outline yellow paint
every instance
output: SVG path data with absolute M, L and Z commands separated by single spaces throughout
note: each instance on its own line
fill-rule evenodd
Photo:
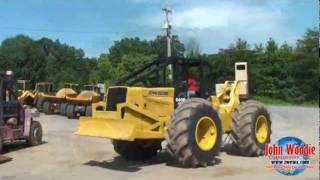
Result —
M 89 90 L 83 90 L 85 91 L 81 91 L 81 93 L 75 97 L 70 96 L 66 96 L 66 98 L 67 102 L 80 103 L 89 104 L 98 102 L 102 100 L 102 96 L 99 94 L 93 91 Z
M 107 118 L 102 119 L 89 117 L 81 117 L 80 125 L 79 126 L 78 131 L 74 134 L 89 136 L 101 137 L 113 139 L 133 141 L 135 139 L 163 139 L 164 137 L 164 133 L 153 131 L 146 129 L 137 128 L 137 124 L 135 124 L 130 121 L 115 119 L 105 119 Z
M 69 88 L 63 88 L 61 89 L 57 92 L 55 96 L 58 97 L 63 97 L 63 98 L 67 96 L 68 95 L 76 95 L 77 94 L 73 89 Z
M 26 80 L 18 80 L 18 84 L 19 83 L 23 85 L 23 89 L 19 90 L 19 95 L 18 100 L 22 102 L 26 99 L 29 98 L 31 98 L 33 100 L 39 97 L 46 97 L 50 96 L 51 97 L 56 97 L 51 95 L 54 95 L 49 92 L 49 94 L 46 92 L 40 92 L 41 88 L 42 87 L 47 86 L 51 86 L 52 84 L 48 82 L 44 82 L 36 83 L 35 88 L 34 90 L 26 90 L 26 82 L 30 82 Z M 73 92 L 70 93 L 74 93 L 74 91 L 72 90 Z
M 268 135 L 268 128 L 269 130 L 267 119 L 264 115 L 259 115 L 257 118 L 255 126 L 255 132 L 256 138 L 258 141 L 258 142 L 262 144 L 266 142 Z
M 93 109 L 92 117 L 81 117 L 79 121 L 79 127 L 77 133 L 75 134 L 91 136 L 104 137 L 114 139 L 133 141 L 135 139 L 164 139 L 165 129 L 164 130 L 165 123 L 169 120 L 171 115 L 174 110 L 174 88 L 156 88 L 128 87 L 127 88 L 126 102 L 117 104 L 117 111 L 106 111 L 106 102 L 100 102 L 92 105 Z
M 30 98 L 34 99 L 35 98 L 35 94 L 34 94 L 33 90 L 26 89 L 26 84 L 30 82 L 30 80 L 17 80 L 17 83 L 22 85 L 22 89 L 19 89 L 18 92 L 18 99 L 20 102 L 24 102 L 25 99 Z
M 117 103 L 117 111 L 109 111 L 106 109 L 107 102 L 103 101 L 92 104 L 92 117 L 81 117 L 79 121 L 80 125 L 76 134 L 90 136 L 105 137 L 113 139 L 127 140 L 132 141 L 136 139 L 164 139 L 166 123 L 170 120 L 170 117 L 174 110 L 174 88 L 154 88 L 132 87 L 128 87 L 118 86 L 122 88 L 127 88 L 126 101 L 122 103 Z M 232 120 L 232 115 L 240 103 L 239 96 L 240 83 L 237 81 L 226 81 L 223 86 L 222 91 L 216 96 L 212 96 L 208 99 L 211 101 L 213 107 L 217 109 L 220 118 L 222 122 L 223 132 L 229 132 Z M 201 140 L 200 136 L 198 137 L 199 147 L 202 146 L 202 149 L 210 149 L 215 143 L 208 140 Z M 201 134 L 207 132 L 207 128 L 204 126 L 203 130 L 198 129 L 197 133 Z M 215 123 L 214 125 L 210 126 L 208 131 L 216 131 Z M 203 124 L 211 124 L 206 119 Z M 216 136 L 210 134 L 206 136 Z M 119 87 L 110 87 L 114 89 Z
M 97 117 L 97 113 L 99 114 L 100 111 L 105 111 L 106 107 L 106 102 L 104 101 L 99 101 L 101 102 L 93 103 L 92 106 L 92 115 L 93 117 Z
M 220 93 L 215 96 L 211 96 L 209 99 L 211 102 L 213 107 L 214 107 L 218 110 L 220 119 L 221 119 L 222 123 L 223 130 L 225 133 L 230 132 L 231 128 L 232 118 L 232 116 L 235 110 L 239 105 L 240 104 L 239 95 L 240 85 L 239 81 L 226 81 L 224 84 L 222 89 Z
M 31 91 L 27 90 L 23 90 L 21 94 L 18 98 L 18 100 L 22 100 L 28 98 L 29 97 L 33 99 L 35 98 L 35 93 L 34 95 Z
M 65 100 L 67 96 L 74 97 L 78 96 L 77 95 L 77 91 L 76 93 L 73 89 L 69 88 L 63 88 L 59 90 L 55 95 L 47 94 L 43 94 L 40 96 L 48 100 L 60 101 L 60 102 Z
M 215 123 L 210 117 L 204 116 L 206 117 L 203 117 L 197 122 L 195 132 L 195 136 L 196 142 L 199 148 L 205 151 L 207 151 L 211 150 L 214 146 L 216 142 L 217 136 L 217 128 Z

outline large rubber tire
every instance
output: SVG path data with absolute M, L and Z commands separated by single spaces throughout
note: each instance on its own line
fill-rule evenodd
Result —
M 34 146 L 39 145 L 42 143 L 42 137 L 43 133 L 42 131 L 42 127 L 40 123 L 41 122 L 36 121 L 32 121 L 30 128 L 30 131 L 29 136 L 27 140 L 27 144 L 30 146 Z
M 199 98 L 193 98 L 186 101 L 182 104 L 176 109 L 167 125 L 167 132 L 166 136 L 167 144 L 167 150 L 171 155 L 178 163 L 180 165 L 184 167 L 190 167 L 205 166 L 213 161 L 215 156 L 219 154 L 221 146 L 222 134 L 222 130 L 221 121 L 218 114 L 217 110 L 213 108 L 211 104 L 207 101 L 203 99 Z M 216 128 L 215 137 L 216 137 L 215 142 L 210 149 L 204 150 L 198 144 L 196 140 L 196 130 L 198 122 L 205 117 L 211 118 L 214 123 Z
M 242 102 L 233 114 L 231 128 L 231 135 L 233 138 L 235 147 L 237 148 L 242 155 L 247 156 L 258 156 L 264 154 L 265 144 L 270 142 L 271 130 L 271 123 L 270 116 L 268 112 L 266 107 L 262 104 L 256 101 L 248 100 L 249 101 Z M 259 116 L 265 116 L 268 128 L 266 137 L 265 142 L 259 142 L 256 136 L 256 123 Z
M 86 106 L 85 116 L 92 116 L 92 106 Z
M 60 106 L 60 110 L 59 111 L 60 115 L 66 116 L 64 115 L 66 115 L 67 103 L 61 103 Z
M 50 102 L 46 101 L 43 103 L 43 111 L 44 113 L 50 115 L 48 114 L 53 114 L 52 108 L 52 104 Z
M 161 141 L 155 140 L 141 140 L 129 141 L 113 140 L 112 143 L 114 147 L 114 150 L 123 158 L 130 161 L 138 161 L 151 159 L 153 157 L 157 155 L 158 150 L 161 150 Z
M 43 98 L 42 97 L 38 97 L 36 101 L 36 108 L 37 108 L 39 112 L 43 112 Z
M 69 119 L 75 119 L 76 118 L 75 109 L 75 105 L 71 104 L 68 104 L 67 106 L 67 110 L 66 114 Z

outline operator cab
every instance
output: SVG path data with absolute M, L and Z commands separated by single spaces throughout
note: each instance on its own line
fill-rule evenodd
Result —
M 19 93 L 21 93 L 23 91 L 30 90 L 31 88 L 30 80 L 17 80 L 17 84 Z
M 182 59 L 176 61 L 173 65 L 173 82 L 172 86 L 174 87 L 175 91 L 175 101 L 178 105 L 188 99 L 195 97 L 206 99 L 212 94 L 214 85 L 210 77 L 210 65 L 206 62 L 201 60 L 195 59 Z
M 129 86 L 158 87 L 173 87 L 175 92 L 175 104 L 176 106 L 188 99 L 193 97 L 197 97 L 207 99 L 212 93 L 214 89 L 214 82 L 212 82 L 212 73 L 210 73 L 210 64 L 200 59 L 194 59 L 175 57 L 170 58 L 161 58 L 151 62 L 143 66 L 139 69 L 120 78 L 115 84 L 119 86 Z
M 39 82 L 41 83 L 37 83 L 35 87 L 35 92 L 40 92 L 48 94 L 50 94 L 54 93 L 54 87 L 52 83 L 46 82 Z
M 73 83 L 64 83 L 64 88 L 68 89 L 72 89 L 78 92 L 79 92 L 79 84 Z

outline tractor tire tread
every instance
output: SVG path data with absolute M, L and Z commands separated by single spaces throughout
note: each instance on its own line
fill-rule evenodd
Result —
M 31 123 L 29 137 L 28 135 L 27 142 L 28 146 L 33 146 L 40 145 L 42 142 L 42 136 L 43 134 L 42 127 L 39 121 L 32 121 Z M 34 135 L 34 131 L 38 128 L 40 134 L 36 137 Z
M 253 100 L 247 100 L 249 101 L 242 102 L 239 106 L 234 113 L 232 117 L 231 131 L 231 135 L 235 141 L 233 142 L 235 146 L 242 155 L 247 156 L 261 156 L 264 152 L 264 147 L 255 140 L 255 132 L 253 132 L 253 126 L 255 126 L 256 112 L 264 112 L 267 117 L 269 124 L 269 128 L 268 137 L 265 143 L 270 143 L 271 127 L 271 123 L 270 116 L 266 108 L 263 104 Z
M 167 125 L 167 131 L 166 135 L 167 145 L 167 150 L 172 157 L 183 167 L 192 167 L 205 166 L 208 162 L 213 160 L 214 156 L 218 155 L 218 150 L 216 154 L 213 154 L 204 161 L 197 158 L 190 147 L 190 143 L 188 137 L 188 122 L 190 121 L 190 117 L 193 109 L 199 106 L 208 106 L 215 110 L 210 103 L 204 99 L 198 98 L 191 98 L 179 106 L 172 115 L 170 120 Z M 217 143 L 220 147 L 221 138 L 217 138 Z M 222 130 L 220 129 L 221 134 Z

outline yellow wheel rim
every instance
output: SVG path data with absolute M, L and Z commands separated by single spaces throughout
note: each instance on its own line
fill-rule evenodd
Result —
M 217 128 L 215 122 L 210 117 L 204 116 L 206 117 L 203 117 L 197 122 L 195 132 L 195 136 L 196 142 L 199 148 L 205 151 L 211 150 L 214 145 L 215 145 L 217 136 Z
M 268 128 L 269 130 L 267 119 L 264 115 L 259 115 L 257 118 L 255 127 L 255 131 L 256 139 L 257 139 L 259 143 L 265 143 L 268 137 Z

